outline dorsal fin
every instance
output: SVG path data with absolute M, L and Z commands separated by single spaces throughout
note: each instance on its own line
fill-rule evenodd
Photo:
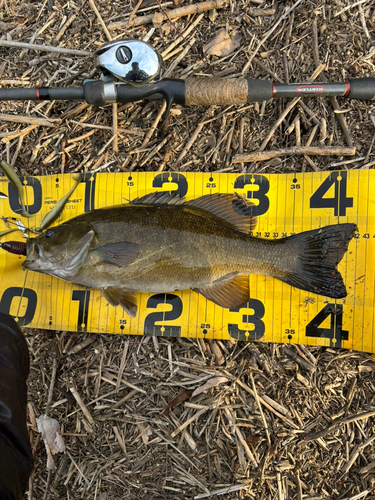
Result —
M 162 205 L 169 204 L 174 205 L 185 204 L 185 198 L 182 198 L 179 193 L 175 192 L 171 194 L 170 192 L 166 191 L 165 192 L 161 191 L 162 192 L 154 192 L 150 193 L 138 198 L 136 198 L 129 203 L 134 204 L 143 204 Z
M 252 208 L 255 205 L 235 194 L 216 193 L 211 195 L 205 195 L 193 200 L 185 201 L 178 193 L 160 192 L 154 192 L 135 199 L 129 203 L 133 204 L 162 205 L 168 204 L 171 205 L 185 205 L 186 207 L 197 208 L 211 213 L 222 219 L 233 226 L 238 230 L 242 232 L 247 233 L 255 228 L 257 221 L 256 217 L 251 215 Z
M 235 194 L 229 194 L 215 193 L 215 194 L 203 196 L 185 203 L 185 207 L 195 207 L 209 212 L 231 224 L 239 231 L 247 233 L 256 227 L 257 219 L 256 217 L 251 215 L 251 211 L 254 204 L 242 198 Z

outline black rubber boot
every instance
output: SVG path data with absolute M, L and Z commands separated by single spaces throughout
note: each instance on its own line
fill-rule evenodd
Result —
M 27 395 L 26 382 L 29 372 L 29 357 L 27 345 L 22 332 L 15 321 L 8 315 L 0 313 L 0 500 L 7 500 L 22 499 L 28 483 L 28 479 L 33 467 L 33 461 L 26 423 L 26 415 Z

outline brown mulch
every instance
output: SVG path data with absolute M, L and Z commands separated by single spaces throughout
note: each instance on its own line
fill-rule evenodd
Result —
M 225 498 L 299 500 L 375 498 L 374 400 L 374 362 L 368 354 L 326 348 L 220 341 L 80 334 L 25 330 L 32 358 L 29 385 L 29 428 L 36 466 L 30 480 L 29 499 L 176 499 Z M 336 98 L 307 98 L 293 106 L 272 135 L 268 133 L 290 103 L 288 98 L 242 106 L 174 107 L 166 124 L 161 122 L 160 101 L 147 101 L 114 106 L 94 107 L 78 102 L 0 102 L 0 138 L 3 158 L 13 165 L 19 175 L 100 171 L 213 171 L 279 173 L 370 167 L 374 159 L 374 103 Z M 165 58 L 165 72 L 169 77 L 208 76 L 240 78 L 245 67 L 247 78 L 272 79 L 285 82 L 307 82 L 319 67 L 317 81 L 343 81 L 349 78 L 374 76 L 375 8 L 373 1 L 332 0 L 290 1 L 230 0 L 224 8 L 204 13 L 187 36 L 190 46 L 179 36 L 198 19 L 199 13 L 159 24 L 136 25 L 141 16 L 162 12 L 159 3 L 80 0 L 63 2 L 56 0 L 30 1 L 0 0 L 0 28 L 3 40 L 61 47 L 92 52 L 108 40 L 105 29 L 134 13 L 133 24 L 110 32 L 111 37 L 148 39 Z M 0 86 L 79 86 L 84 78 L 98 78 L 93 58 L 0 46 Z M 357 148 L 354 157 L 290 155 L 252 163 L 231 163 L 236 153 L 304 146 Z M 57 470 L 47 472 L 45 450 L 34 420 L 45 413 L 48 405 L 48 415 L 59 421 L 67 452 L 55 456 Z M 240 43 L 230 55 L 203 57 L 203 47 L 223 28 Z M 162 3 L 167 10 L 188 6 L 188 0 Z M 213 386 L 195 396 L 192 391 L 209 381 Z M 118 135 L 114 137 L 113 122 L 117 112 Z M 5 121 L 4 114 L 18 117 L 18 122 Z M 22 117 L 40 119 L 34 127 Z M 44 119 L 57 119 L 46 126 Z M 102 24 L 93 8 L 101 14 Z

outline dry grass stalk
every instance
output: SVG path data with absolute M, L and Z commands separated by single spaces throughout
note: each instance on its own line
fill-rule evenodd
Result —
M 138 0 L 138 2 L 130 14 L 128 21 L 128 27 L 130 28 L 132 24 L 134 18 L 137 12 L 143 1 L 144 0 Z
M 55 38 L 56 41 L 60 41 L 60 40 L 63 36 L 65 32 L 71 25 L 75 20 L 77 16 L 74 13 L 64 24 Z
M 300 4 L 302 0 L 297 0 L 278 20 L 274 25 L 267 33 L 259 43 L 257 47 L 244 67 L 242 71 L 242 74 L 246 74 L 247 71 L 250 66 L 251 62 L 253 58 L 258 52 L 261 46 L 263 46 L 265 42 L 269 37 L 276 29 L 281 22 Z
M 3 121 L 19 123 L 28 123 L 32 125 L 51 127 L 55 127 L 57 125 L 61 123 L 61 119 L 46 119 L 38 118 L 23 116 L 19 116 L 4 114 L 0 114 L 0 120 Z
M 89 0 L 89 2 L 91 6 L 103 29 L 106 35 L 108 40 L 110 41 L 113 39 L 112 38 L 104 21 L 103 20 L 103 19 L 99 12 L 98 8 L 97 8 L 94 0 Z
M 94 424 L 94 420 L 89 411 L 87 407 L 84 403 L 82 399 L 77 390 L 73 387 L 72 388 L 71 386 L 70 391 L 73 395 L 81 409 L 88 421 L 92 424 Z
M 171 10 L 165 11 L 169 19 L 176 19 L 181 17 L 188 16 L 195 14 L 199 14 L 213 9 L 220 9 L 224 7 L 226 3 L 226 0 L 209 0 L 207 1 L 201 2 Z M 134 26 L 142 26 L 149 23 L 153 22 L 154 14 L 152 14 L 147 16 L 137 17 L 134 18 L 132 24 Z M 109 31 L 122 29 L 127 26 L 127 22 L 119 22 L 117 23 L 113 23 L 108 26 Z M 162 17 L 165 18 L 164 12 Z
M 3 138 L 2 141 L 5 145 L 8 142 L 12 141 L 12 140 L 21 136 L 23 136 L 23 137 L 30 133 L 31 131 L 39 127 L 38 123 L 33 125 L 31 125 L 20 131 L 13 133 L 10 134 Z
M 30 50 L 35 50 L 54 53 L 67 54 L 73 56 L 89 56 L 93 55 L 90 52 L 86 51 L 51 46 L 20 42 L 3 40 L 0 40 L 0 46 L 14 48 L 24 48 Z
M 160 54 L 164 61 L 166 57 L 178 44 L 183 43 L 185 38 L 193 31 L 202 20 L 204 16 L 204 14 L 200 14 L 196 19 L 194 22 L 190 23 L 188 28 L 182 33 L 182 37 L 179 37 Z
M 265 161 L 270 159 L 294 154 L 301 155 L 308 155 L 329 156 L 333 155 L 342 156 L 353 156 L 356 152 L 356 148 L 344 147 L 318 147 L 294 146 L 296 147 L 286 148 L 281 150 L 257 152 L 253 153 L 246 153 L 235 155 L 232 160 L 233 163 L 261 161 Z

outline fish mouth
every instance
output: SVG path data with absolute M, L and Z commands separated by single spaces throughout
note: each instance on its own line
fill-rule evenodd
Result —
M 35 271 L 46 274 L 52 274 L 52 270 L 54 270 L 57 265 L 49 260 L 45 255 L 42 246 L 32 240 L 28 240 L 26 243 L 26 260 L 22 263 L 22 267 L 27 270 Z
M 26 243 L 26 260 L 22 264 L 22 268 L 30 270 L 40 270 L 42 265 L 41 258 L 40 260 L 41 255 L 40 248 L 38 244 L 35 241 L 29 240 Z

